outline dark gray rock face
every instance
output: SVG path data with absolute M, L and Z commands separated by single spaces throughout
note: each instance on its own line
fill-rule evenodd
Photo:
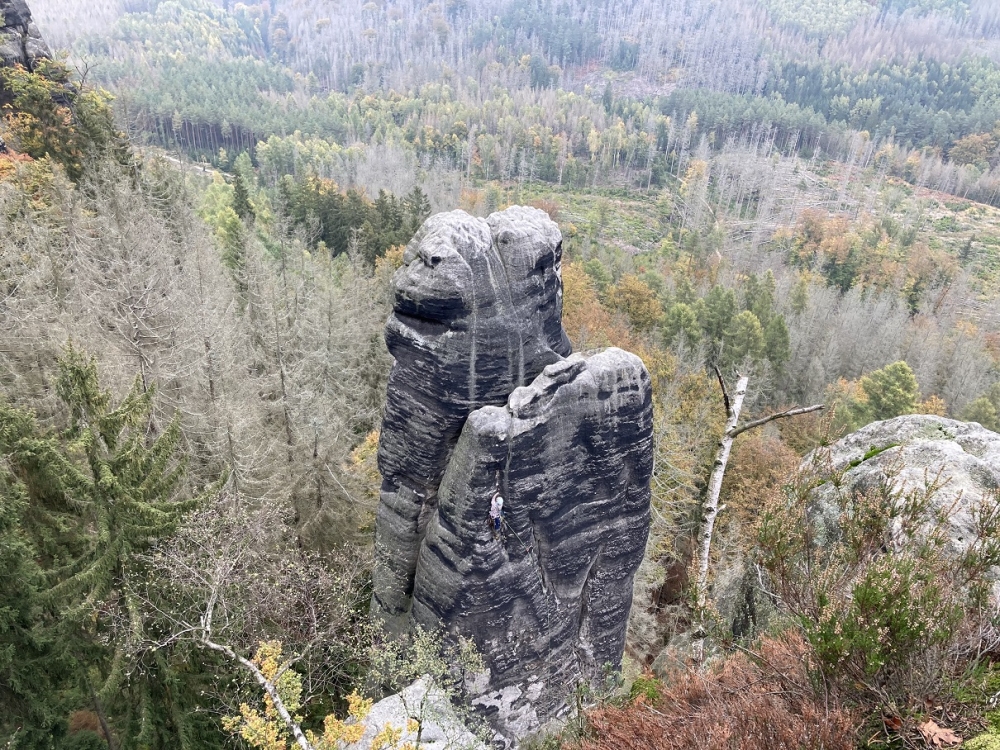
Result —
M 394 310 L 386 329 L 386 343 L 395 360 L 390 376 L 378 457 L 383 483 L 376 527 L 378 562 L 374 583 L 374 604 L 388 620 L 406 615 L 410 608 L 417 553 L 429 510 L 435 505 L 438 485 L 469 413 L 480 406 L 503 404 L 514 389 L 531 381 L 542 369 L 572 351 L 561 324 L 561 234 L 545 213 L 537 209 L 513 207 L 482 220 L 458 210 L 429 217 L 408 246 L 403 267 L 396 272 Z
M 39 59 L 50 58 L 51 53 L 31 17 L 30 11 L 24 0 L 0 0 L 0 54 L 0 67 L 19 65 L 33 71 Z
M 652 455 L 652 401 L 649 375 L 638 357 L 614 348 L 588 357 L 573 355 L 561 324 L 560 231 L 543 211 L 516 206 L 482 220 L 457 211 L 431 217 L 415 236 L 396 275 L 394 311 L 387 324 L 386 341 L 395 361 L 389 380 L 378 458 L 383 482 L 377 518 L 373 608 L 389 627 L 401 632 L 416 625 L 474 638 L 488 669 L 474 688 L 477 707 L 507 741 L 524 736 L 564 711 L 578 682 L 598 678 L 605 666 L 621 664 L 634 575 L 643 557 L 649 526 Z M 505 498 L 507 535 L 495 539 L 487 516 L 496 490 Z
M 471 413 L 441 484 L 438 502 L 419 553 L 414 590 L 413 620 L 428 629 L 442 624 L 475 640 L 490 672 L 476 703 L 504 737 L 523 737 L 563 711 L 577 681 L 599 679 L 606 664 L 617 669 L 623 652 L 634 576 L 644 554 L 650 519 L 650 480 L 652 469 L 652 408 L 649 375 L 639 358 L 616 348 L 586 358 L 576 355 L 550 366 L 529 386 L 514 390 L 505 407 L 486 407 Z M 490 499 L 497 485 L 505 499 L 507 540 L 495 540 L 487 522 Z

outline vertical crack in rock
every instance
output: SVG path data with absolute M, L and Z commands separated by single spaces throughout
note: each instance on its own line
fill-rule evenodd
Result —
M 385 336 L 395 362 L 390 376 L 378 457 L 383 483 L 377 522 L 373 605 L 389 626 L 402 631 L 416 624 L 474 638 L 488 669 L 474 703 L 502 737 L 513 742 L 566 712 L 576 684 L 600 678 L 606 665 L 617 669 L 622 657 L 634 575 L 642 558 L 649 529 L 652 462 L 652 400 L 649 376 L 639 357 L 614 348 L 587 357 L 571 354 L 561 323 L 560 234 L 541 211 L 516 207 L 480 220 L 457 211 L 429 218 L 411 243 L 395 278 L 396 298 Z M 496 539 L 489 522 L 490 501 L 498 489 L 505 499 L 505 532 Z

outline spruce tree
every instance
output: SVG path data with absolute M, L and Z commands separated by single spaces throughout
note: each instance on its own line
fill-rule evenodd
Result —
M 253 221 L 255 217 L 255 211 L 251 202 L 248 188 L 241 172 L 238 170 L 234 172 L 234 178 L 233 185 L 234 189 L 233 202 L 233 209 L 240 219 L 247 221 Z
M 413 190 L 403 198 L 403 205 L 407 215 L 407 222 L 410 235 L 414 233 L 431 213 L 431 205 L 426 195 L 419 186 L 414 186 Z
M 0 614 L 6 627 L 0 629 L 0 694 L 10 708 L 0 720 L 0 729 L 9 734 L 20 727 L 44 726 L 39 737 L 20 734 L 18 747 L 52 747 L 51 738 L 64 732 L 70 711 L 91 710 L 112 735 L 111 744 L 122 748 L 185 746 L 182 705 L 167 656 L 143 651 L 151 639 L 133 584 L 145 574 L 141 555 L 154 541 L 170 534 L 183 514 L 197 505 L 200 498 L 183 499 L 184 458 L 177 456 L 181 435 L 177 419 L 159 432 L 152 417 L 154 389 L 143 390 L 140 378 L 118 403 L 99 385 L 95 361 L 70 345 L 60 361 L 56 390 L 65 408 L 65 428 L 59 431 L 41 427 L 31 413 L 0 400 L 0 555 L 16 577 L 16 585 L 2 587 Z

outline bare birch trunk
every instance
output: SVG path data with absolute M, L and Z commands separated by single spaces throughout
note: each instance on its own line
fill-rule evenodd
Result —
M 697 603 L 699 610 L 703 610 L 707 603 L 708 575 L 711 545 L 715 522 L 719 512 L 719 499 L 725 471 L 731 451 L 736 429 L 749 381 L 748 376 L 740 376 L 732 402 L 723 389 L 727 415 L 727 420 L 724 433 L 720 440 L 708 486 L 698 537 L 700 542 L 697 587 Z M 720 374 L 719 383 L 723 382 Z
M 755 420 L 738 427 L 739 419 L 749 380 L 748 376 L 739 376 L 735 392 L 731 401 L 721 373 L 716 367 L 716 374 L 722 391 L 727 417 L 724 433 L 720 440 L 707 489 L 698 536 L 699 542 L 699 553 L 696 586 L 698 623 L 695 630 L 694 650 L 698 662 L 703 661 L 707 627 L 706 618 L 707 612 L 711 547 L 716 519 L 725 506 L 719 506 L 720 493 L 733 442 L 740 434 L 775 420 L 816 411 L 825 408 L 823 404 L 792 409 Z

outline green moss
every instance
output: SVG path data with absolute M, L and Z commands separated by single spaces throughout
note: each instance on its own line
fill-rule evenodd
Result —
M 655 705 L 660 700 L 662 684 L 657 679 L 647 676 L 639 676 L 633 683 L 629 693 L 629 699 L 635 700 L 641 697 L 649 704 Z
M 871 446 L 868 451 L 864 454 L 862 458 L 853 460 L 849 464 L 850 468 L 854 468 L 864 462 L 884 452 L 900 445 L 900 443 L 891 443 L 881 447 Z
M 1000 735 L 992 730 L 966 741 L 962 746 L 967 750 L 1000 750 Z
M 871 446 L 869 450 L 864 455 L 862 461 L 866 461 L 878 455 L 883 452 L 900 445 L 899 443 L 891 443 L 882 447 Z

